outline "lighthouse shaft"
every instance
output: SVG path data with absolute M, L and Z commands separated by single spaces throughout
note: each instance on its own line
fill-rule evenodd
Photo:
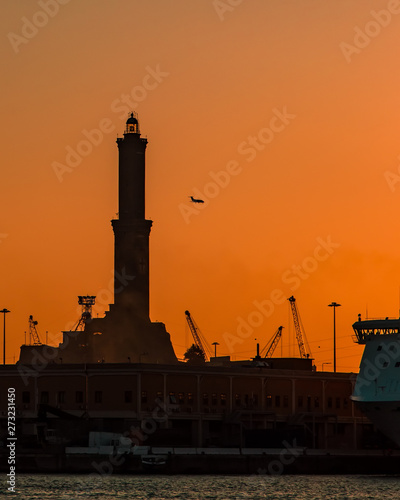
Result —
M 115 238 L 114 283 L 114 299 L 115 307 L 120 308 L 134 316 L 149 321 L 149 235 L 153 221 L 145 219 L 145 152 L 147 144 L 147 139 L 141 137 L 137 120 L 132 116 L 128 119 L 126 130 L 123 138 L 117 138 L 119 153 L 119 218 L 112 221 Z

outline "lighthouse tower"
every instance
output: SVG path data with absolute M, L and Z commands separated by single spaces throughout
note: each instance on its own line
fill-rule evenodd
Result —
M 115 237 L 114 290 L 114 305 L 122 312 L 144 320 L 149 320 L 149 238 L 152 221 L 145 219 L 145 153 L 148 139 L 141 137 L 137 118 L 132 113 L 126 124 L 126 128 L 123 138 L 118 138 L 117 143 L 119 151 L 119 204 L 118 219 L 112 220 L 112 225 Z
M 170 337 L 163 323 L 150 321 L 149 314 L 149 236 L 153 221 L 145 219 L 145 154 L 148 139 L 141 137 L 137 116 L 131 113 L 127 121 L 123 137 L 117 139 L 119 154 L 119 205 L 118 218 L 111 221 L 115 239 L 114 276 L 114 302 L 105 314 L 104 318 L 91 318 L 86 323 L 83 332 L 64 332 L 64 342 L 61 346 L 63 362 L 93 362 L 119 363 L 124 362 L 174 364 L 178 362 L 173 349 Z

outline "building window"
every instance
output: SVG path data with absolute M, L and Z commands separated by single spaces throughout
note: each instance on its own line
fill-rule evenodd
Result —
M 141 403 L 147 403 L 147 391 L 142 391 L 141 394 Z
M 221 394 L 220 397 L 220 402 L 222 406 L 226 406 L 226 394 Z
M 62 404 L 65 403 L 65 391 L 59 391 L 57 394 L 57 402 L 58 404 Z
M 132 403 L 133 397 L 132 391 L 130 390 L 126 391 L 125 391 L 124 395 L 124 399 L 125 403 Z
M 83 391 L 76 391 L 75 396 L 75 402 L 78 403 L 83 403 Z
M 192 393 L 188 393 L 187 396 L 188 404 L 191 405 L 193 404 L 193 395 Z
M 236 407 L 240 407 L 241 405 L 241 401 L 240 394 L 235 394 L 235 405 Z
M 275 407 L 280 407 L 280 397 L 281 396 L 277 395 L 275 397 Z
M 346 409 L 348 408 L 348 398 L 343 398 L 343 408 Z
M 298 396 L 298 408 L 303 408 L 303 396 Z
M 169 395 L 169 400 L 170 404 L 176 404 L 177 402 L 176 397 L 174 392 L 170 392 Z
M 23 391 L 22 394 L 22 403 L 25 404 L 29 404 L 30 402 L 30 392 L 28 391 Z
M 316 396 L 314 399 L 314 408 L 319 408 L 320 404 L 319 399 L 320 398 Z
M 211 403 L 213 406 L 217 405 L 217 395 L 218 394 L 214 393 L 212 395 Z
M 336 399 L 336 409 L 340 409 L 341 405 L 341 399 L 342 398 L 338 397 Z
M 287 395 L 284 395 L 283 398 L 283 406 L 284 408 L 288 408 L 289 404 L 289 399 Z
M 203 393 L 203 405 L 208 405 L 209 403 L 208 393 Z
M 180 392 L 179 394 L 178 392 L 178 400 L 179 404 L 184 404 L 185 400 L 184 397 L 184 393 Z
M 268 394 L 266 396 L 266 407 L 268 408 L 272 407 L 272 396 Z
M 254 395 L 253 396 L 253 402 L 254 406 L 258 406 L 258 395 L 256 394 Z
M 41 394 L 40 399 L 40 403 L 43 404 L 48 404 L 49 402 L 49 395 L 48 391 L 42 391 Z
M 330 409 L 332 409 L 333 405 L 333 402 L 332 397 L 328 397 L 327 406 Z
M 100 404 L 102 403 L 102 391 L 95 391 L 94 395 L 95 403 Z
M 156 396 L 157 394 L 157 399 L 162 400 L 163 400 L 163 393 L 161 391 L 157 391 Z

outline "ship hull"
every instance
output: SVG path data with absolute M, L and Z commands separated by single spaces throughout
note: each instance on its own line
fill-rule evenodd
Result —
M 360 410 L 382 433 L 393 441 L 396 445 L 400 446 L 400 401 L 395 402 L 360 402 L 356 403 Z

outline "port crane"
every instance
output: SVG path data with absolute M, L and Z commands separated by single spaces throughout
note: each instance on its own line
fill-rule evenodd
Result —
M 279 326 L 277 330 L 273 336 L 268 342 L 262 350 L 260 354 L 261 357 L 267 358 L 271 358 L 280 340 L 281 339 L 283 326 Z
M 196 346 L 200 349 L 203 354 L 206 361 L 208 361 L 212 354 L 212 350 L 209 344 L 206 339 L 202 334 L 200 330 L 188 310 L 185 311 L 186 318 L 188 325 L 193 337 Z
M 37 321 L 33 320 L 33 316 L 31 314 L 29 317 L 29 326 L 30 342 L 30 346 L 33 338 L 33 345 L 42 345 L 42 343 L 40 340 L 38 332 L 36 327 L 38 323 Z
M 296 304 L 296 299 L 292 295 L 288 300 L 290 304 L 293 317 L 296 336 L 297 341 L 301 358 L 310 358 L 312 357 L 310 349 L 306 338 L 305 333 Z M 305 350 L 307 345 L 307 351 Z

